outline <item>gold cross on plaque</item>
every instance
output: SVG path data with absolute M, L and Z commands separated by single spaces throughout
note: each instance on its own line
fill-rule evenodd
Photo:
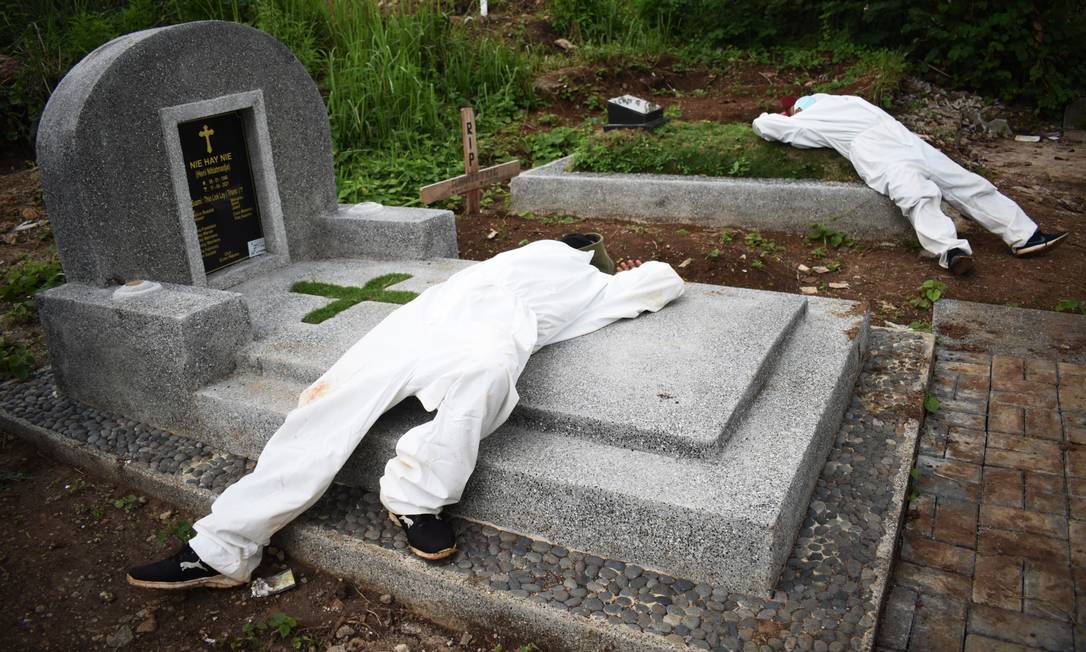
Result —
M 206 145 L 208 154 L 212 154 L 212 147 L 210 141 L 210 136 L 214 135 L 215 131 L 211 129 L 205 124 L 202 131 L 198 132 L 198 135 L 205 138 Z

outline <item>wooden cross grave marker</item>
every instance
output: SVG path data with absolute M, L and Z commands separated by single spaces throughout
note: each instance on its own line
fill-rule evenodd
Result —
M 481 188 L 509 179 L 518 175 L 520 171 L 520 162 L 515 160 L 479 170 L 476 141 L 476 129 L 473 108 L 467 107 L 460 110 L 464 157 L 465 174 L 438 182 L 424 187 L 420 189 L 420 201 L 424 204 L 429 204 L 457 194 L 465 195 L 466 201 L 465 213 L 469 215 L 477 215 L 480 210 Z

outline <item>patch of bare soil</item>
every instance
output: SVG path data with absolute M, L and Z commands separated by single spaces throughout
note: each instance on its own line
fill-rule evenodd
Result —
M 457 217 L 459 250 L 463 258 L 481 260 L 530 240 L 559 237 L 568 232 L 597 232 L 603 234 L 608 251 L 616 261 L 625 257 L 668 261 L 686 281 L 796 293 L 803 287 L 816 287 L 818 295 L 869 302 L 877 324 L 884 320 L 906 324 L 912 321 L 930 322 L 932 310 L 918 308 L 910 302 L 919 297 L 918 288 L 926 279 L 936 279 L 947 284 L 946 298 L 1051 310 L 1062 299 L 1086 297 L 1086 248 L 1080 236 L 1043 258 L 1015 259 L 1000 240 L 975 225 L 966 232 L 974 248 L 977 271 L 967 278 L 953 277 L 920 251 L 915 242 L 859 242 L 856 246 L 835 248 L 798 234 L 717 228 L 685 224 L 643 224 L 614 220 L 562 218 L 525 218 L 493 210 L 477 217 Z M 1071 225 L 1072 219 L 1048 222 L 1047 226 Z M 1081 224 L 1081 215 L 1073 222 Z
M 76 650 L 125 648 L 132 650 L 325 650 L 335 644 L 352 651 L 389 651 L 402 644 L 412 652 L 423 650 L 491 651 L 499 645 L 516 651 L 518 645 L 497 633 L 474 629 L 447 630 L 413 614 L 387 596 L 318 571 L 269 548 L 255 577 L 266 577 L 290 567 L 298 583 L 295 589 L 264 598 L 252 598 L 247 587 L 226 590 L 156 591 L 128 586 L 124 571 L 128 566 L 169 556 L 180 545 L 174 534 L 194 516 L 129 488 L 92 477 L 49 458 L 16 437 L 0 433 L 0 519 L 6 524 L 0 531 L 0 623 L 6 650 Z M 284 636 L 259 627 L 275 620 L 276 614 L 286 614 L 297 621 Z

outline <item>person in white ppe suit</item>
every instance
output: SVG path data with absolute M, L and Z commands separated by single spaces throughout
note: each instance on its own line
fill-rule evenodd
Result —
M 958 237 L 952 220 L 940 208 L 942 198 L 1004 240 L 1014 255 L 1021 257 L 1041 253 L 1055 247 L 1067 237 L 1068 233 L 1044 234 L 1015 202 L 998 192 L 989 181 L 966 170 L 925 142 L 884 111 L 859 97 L 815 94 L 798 98 L 782 98 L 783 113 L 764 113 L 753 121 L 753 130 L 764 139 L 786 143 L 802 148 L 832 148 L 849 160 L 867 185 L 890 198 L 911 222 L 923 247 L 938 257 L 940 265 L 955 274 L 966 274 L 973 270 L 972 249 L 967 240 Z
M 659 262 L 625 262 L 613 276 L 594 267 L 610 263 L 598 238 L 573 234 L 560 241 L 538 241 L 466 268 L 396 310 L 357 342 L 323 376 L 303 392 L 296 407 L 263 449 L 254 471 L 226 489 L 214 503 L 210 514 L 193 525 L 197 534 L 177 554 L 165 560 L 129 569 L 128 582 L 148 588 L 230 587 L 248 581 L 272 535 L 317 501 L 379 416 L 406 397 L 415 396 L 436 418 L 403 433 L 380 481 L 380 497 L 391 518 L 404 529 L 412 552 L 427 559 L 441 559 L 456 552 L 452 526 L 439 515 L 444 507 L 457 502 L 475 466 L 480 440 L 501 426 L 519 400 L 515 385 L 531 354 L 546 345 L 587 334 L 617 320 L 660 309 L 683 293 L 683 281 L 669 265 Z

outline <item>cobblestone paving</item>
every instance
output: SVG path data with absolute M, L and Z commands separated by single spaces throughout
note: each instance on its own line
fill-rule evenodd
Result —
M 873 329 L 869 355 L 815 491 L 796 543 L 771 597 L 747 596 L 659 573 L 614 559 L 607 559 L 457 519 L 459 551 L 446 566 L 470 583 L 483 583 L 514 598 L 527 599 L 586 618 L 637 629 L 695 648 L 719 650 L 842 650 L 859 648 L 872 639 L 888 559 L 879 556 L 893 541 L 903 496 L 895 493 L 894 478 L 912 463 L 900 449 L 914 437 L 927 351 L 925 340 L 914 334 Z M 44 371 L 28 382 L 0 384 L 0 411 L 182 482 L 218 492 L 253 467 L 250 460 L 216 452 L 203 444 L 85 407 L 56 394 L 50 374 Z M 371 544 L 406 551 L 403 533 L 390 523 L 375 494 L 336 485 L 302 518 Z
M 939 348 L 930 391 L 941 401 L 941 408 L 927 419 L 921 435 L 915 482 L 892 586 L 879 628 L 878 645 L 887 650 L 944 650 L 991 651 L 1035 649 L 1056 650 L 1086 649 L 1086 450 L 1086 366 L 1033 357 L 1021 358 Z

